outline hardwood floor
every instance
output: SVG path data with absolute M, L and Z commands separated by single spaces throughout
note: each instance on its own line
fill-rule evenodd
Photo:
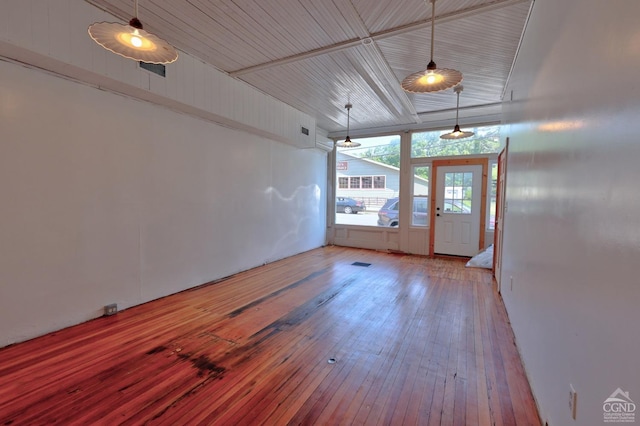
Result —
M 493 287 L 490 271 L 465 267 L 464 261 L 407 256 L 328 246 L 236 275 L 222 281 L 193 289 L 0 350 L 0 424 L 157 424 L 284 425 L 288 424 L 357 425 L 540 425 L 540 421 L 503 306 Z M 370 266 L 353 266 L 352 262 L 367 262 Z

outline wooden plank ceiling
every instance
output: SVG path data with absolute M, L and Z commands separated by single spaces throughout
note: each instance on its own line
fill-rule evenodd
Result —
M 428 122 L 433 113 L 448 111 L 455 115 L 455 95 L 451 89 L 435 94 L 408 94 L 401 89 L 400 83 L 407 75 L 426 68 L 430 53 L 431 23 L 431 3 L 426 0 L 248 0 L 140 0 L 138 16 L 147 30 L 167 40 L 179 49 L 196 57 L 278 99 L 316 118 L 317 126 L 331 133 L 345 131 L 347 119 L 345 105 L 348 100 L 354 105 L 351 111 L 351 129 L 391 128 Z M 438 0 L 436 4 L 434 60 L 440 68 L 453 68 L 463 72 L 465 89 L 460 98 L 460 109 L 497 105 L 500 101 L 527 17 L 533 0 Z M 134 0 L 86 0 L 125 22 L 133 16 Z

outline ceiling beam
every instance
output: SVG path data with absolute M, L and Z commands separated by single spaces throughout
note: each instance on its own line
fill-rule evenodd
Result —
M 372 41 L 367 27 L 353 3 L 353 1 L 338 3 L 338 8 L 351 24 L 351 28 L 354 30 L 361 41 L 364 48 L 360 49 L 360 53 L 365 57 L 365 62 L 378 69 L 373 72 L 377 78 L 369 83 L 370 86 L 390 111 L 395 111 L 396 117 L 400 119 L 404 116 L 409 115 L 416 123 L 420 122 L 417 110 L 405 92 L 398 83 L 397 79 L 390 65 L 389 65 L 377 44 Z M 359 73 L 364 79 L 369 73 L 360 71 Z M 354 64 L 354 67 L 358 68 L 359 64 Z
M 365 38 L 352 39 L 278 59 L 229 72 L 229 75 L 233 77 L 239 77 L 246 74 L 311 58 L 351 48 L 361 44 L 366 44 L 375 41 L 399 35 L 429 27 L 431 24 L 431 17 L 420 21 L 371 34 Z M 441 15 L 436 17 L 438 23 L 453 21 L 465 18 L 475 14 L 487 12 L 522 3 L 529 3 L 533 0 L 493 0 L 493 1 Z
M 442 129 L 452 127 L 455 123 L 455 108 L 430 112 L 420 113 L 419 115 L 422 122 L 414 124 L 404 124 L 372 128 L 352 129 L 349 131 L 351 137 L 366 137 L 398 133 L 409 131 L 426 131 Z M 501 120 L 502 102 L 493 103 L 459 108 L 459 124 L 462 126 L 473 126 L 495 124 L 499 124 Z M 329 132 L 327 138 L 344 138 L 346 135 L 346 131 L 342 130 L 341 131 Z
M 358 73 L 389 111 L 400 120 L 409 115 L 416 124 L 421 121 L 416 109 L 405 92 L 398 83 L 396 76 L 377 45 L 371 38 L 367 27 L 351 0 L 346 2 L 338 2 L 336 6 L 341 14 L 350 24 L 350 28 L 354 31 L 358 38 L 354 46 L 362 46 L 357 53 L 363 57 L 364 61 L 347 59 Z
M 403 111 L 410 115 L 415 123 L 420 123 L 421 120 L 415 107 L 405 92 L 398 83 L 397 79 L 390 66 L 384 57 L 378 46 L 374 43 L 368 43 L 363 50 L 363 54 L 368 58 L 367 62 L 375 64 L 383 76 L 384 82 L 379 90 L 384 90 L 391 95 L 387 97 L 387 104 L 392 103 L 400 118 L 404 115 Z

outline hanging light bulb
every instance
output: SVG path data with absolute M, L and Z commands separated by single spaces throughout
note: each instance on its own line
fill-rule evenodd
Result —
M 435 26 L 435 0 L 429 0 L 432 4 L 431 35 L 431 53 L 430 60 L 425 71 L 420 71 L 407 76 L 401 83 L 403 89 L 408 92 L 415 93 L 425 93 L 442 91 L 454 86 L 462 81 L 462 73 L 456 70 L 443 68 L 439 69 L 433 59 Z
M 138 30 L 136 29 L 132 35 L 131 38 L 131 43 L 134 47 L 138 48 L 142 47 L 143 43 L 142 39 L 140 37 Z
M 352 109 L 352 105 L 353 104 L 349 103 L 345 105 L 345 107 L 348 112 L 347 131 L 347 135 L 344 141 L 340 142 L 339 142 L 335 145 L 342 148 L 353 148 L 361 146 L 361 144 L 357 142 L 353 142 L 350 138 L 349 133 L 350 111 L 351 107 Z
M 464 88 L 462 85 L 458 85 L 452 90 L 457 94 L 456 115 L 456 121 L 453 132 L 447 133 L 440 136 L 441 139 L 460 139 L 467 138 L 474 135 L 474 133 L 466 131 L 461 131 L 458 123 L 459 101 L 460 94 Z
M 160 64 L 172 63 L 177 59 L 178 54 L 175 48 L 165 41 L 154 35 L 145 31 L 140 21 L 137 17 L 138 13 L 138 1 L 134 0 L 135 16 L 130 20 L 128 25 L 110 22 L 101 22 L 92 24 L 88 28 L 88 33 L 93 40 L 104 48 L 121 56 L 138 61 Z

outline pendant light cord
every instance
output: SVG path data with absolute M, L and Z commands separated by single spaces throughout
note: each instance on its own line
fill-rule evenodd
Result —
M 457 91 L 457 97 L 456 114 L 456 125 L 458 125 L 458 119 L 459 105 L 459 101 L 460 91 Z
M 134 17 L 129 21 L 129 25 L 133 27 L 134 28 L 141 30 L 143 29 L 143 26 L 141 22 L 138 18 L 138 0 L 134 0 Z
M 433 62 L 434 44 L 435 24 L 435 1 L 437 0 L 431 0 L 432 6 L 432 10 L 431 31 L 431 36 L 430 45 L 431 43 L 430 61 Z
M 347 137 L 349 136 L 350 128 L 350 112 L 351 106 L 350 103 L 347 107 L 348 113 L 347 133 Z

